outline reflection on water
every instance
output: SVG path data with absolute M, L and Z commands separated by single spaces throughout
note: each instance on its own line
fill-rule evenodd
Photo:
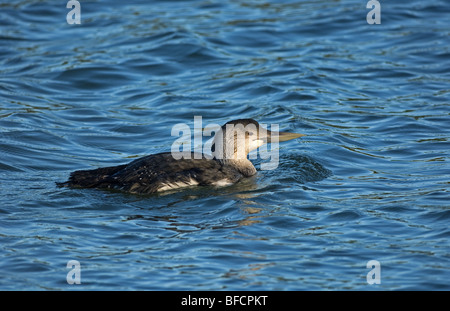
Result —
M 252 225 L 260 222 L 259 218 L 265 215 L 259 215 L 263 210 L 253 198 L 256 198 L 264 192 L 253 192 L 259 188 L 255 177 L 245 179 L 230 187 L 222 187 L 218 188 L 212 187 L 204 187 L 174 191 L 168 191 L 154 195 L 136 197 L 148 197 L 149 199 L 173 195 L 176 193 L 179 195 L 179 200 L 173 200 L 160 210 L 163 214 L 157 216 L 153 216 L 134 215 L 126 217 L 126 221 L 132 221 L 139 220 L 142 226 L 142 221 L 149 221 L 151 227 L 151 222 L 166 223 L 165 230 L 172 230 L 181 233 L 193 232 L 200 230 L 220 229 L 229 228 Z M 207 200 L 214 197 L 219 197 L 232 202 L 240 202 L 238 210 L 241 216 L 237 219 L 233 220 L 209 223 L 206 221 L 204 222 L 194 218 L 192 223 L 185 223 L 181 217 L 172 215 L 172 208 L 176 208 L 177 204 L 184 204 L 198 200 Z M 215 210 L 211 210 L 208 214 L 214 214 Z

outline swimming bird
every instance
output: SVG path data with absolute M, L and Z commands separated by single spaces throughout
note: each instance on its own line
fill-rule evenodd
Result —
M 170 152 L 154 154 L 143 157 L 126 164 L 89 170 L 81 170 L 72 172 L 67 182 L 57 184 L 61 187 L 111 189 L 115 189 L 137 194 L 148 194 L 192 186 L 214 186 L 218 187 L 232 185 L 243 178 L 253 176 L 257 171 L 247 157 L 250 152 L 267 143 L 279 141 L 287 141 L 306 135 L 294 133 L 270 131 L 261 127 L 258 122 L 252 119 L 240 119 L 227 122 L 215 134 L 211 149 L 211 156 L 195 153 L 184 154 L 183 158 L 178 159 Z

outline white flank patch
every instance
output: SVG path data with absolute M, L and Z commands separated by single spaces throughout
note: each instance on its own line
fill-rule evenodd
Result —
M 212 184 L 215 185 L 213 186 L 222 187 L 232 185 L 233 183 L 226 179 L 223 179 L 218 181 Z
M 185 187 L 198 185 L 198 182 L 195 180 L 191 178 L 188 182 L 175 182 L 162 184 L 162 188 L 161 186 L 157 191 L 159 192 L 163 191 L 176 189 Z

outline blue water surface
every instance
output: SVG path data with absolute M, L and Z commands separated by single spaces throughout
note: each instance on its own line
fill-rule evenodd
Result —
M 450 104 L 450 7 L 446 1 L 380 1 L 381 24 L 367 24 L 367 0 L 329 1 L 208 0 L 190 1 L 80 1 L 81 24 L 68 24 L 66 1 L 15 1 L 0 2 L 0 290 L 412 290 L 450 290 Z M 264 124 L 279 124 L 279 129 L 308 135 L 279 145 L 279 166 L 274 170 L 260 170 L 257 175 L 230 187 L 189 189 L 157 195 L 143 196 L 101 190 L 58 188 L 55 183 L 65 181 L 71 171 L 126 163 L 146 154 L 169 151 L 176 137 L 170 136 L 173 125 L 183 122 L 193 128 L 194 116 L 202 116 L 203 125 L 224 123 L 237 118 L 252 118 Z M 81 284 L 69 285 L 67 279 L 69 260 L 77 260 L 81 267 Z M 368 284 L 369 260 L 380 262 L 380 284 Z M 262 160 L 253 160 L 259 169 Z

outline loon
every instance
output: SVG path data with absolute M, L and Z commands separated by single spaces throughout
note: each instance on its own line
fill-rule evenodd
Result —
M 252 163 L 247 159 L 248 153 L 267 143 L 279 141 L 286 141 L 307 135 L 294 133 L 270 131 L 259 126 L 258 122 L 252 119 L 240 119 L 227 122 L 216 132 L 211 146 L 212 156 L 207 156 L 197 153 L 188 153 L 178 159 L 170 152 L 161 153 L 145 156 L 126 164 L 89 170 L 79 170 L 71 173 L 68 181 L 56 184 L 60 187 L 109 189 L 114 189 L 135 194 L 149 194 L 191 186 L 214 186 L 218 187 L 231 185 L 244 178 L 256 174 L 256 170 Z

